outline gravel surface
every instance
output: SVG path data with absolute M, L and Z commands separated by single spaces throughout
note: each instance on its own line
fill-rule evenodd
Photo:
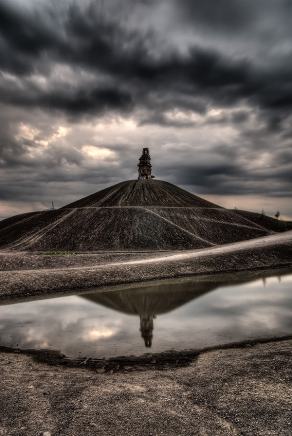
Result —
M 116 259 L 110 256 L 88 266 L 78 264 L 75 257 L 73 266 L 64 266 L 65 259 L 61 256 L 56 256 L 56 261 L 53 268 L 26 269 L 26 270 L 9 267 L 7 271 L 0 271 L 0 299 L 41 295 L 43 294 L 94 288 L 166 278 L 180 277 L 197 274 L 216 273 L 258 269 L 292 265 L 292 231 L 261 238 L 207 249 L 187 251 L 176 253 L 148 253 L 143 255 L 139 254 L 138 258 Z
M 218 206 L 192 194 L 172 184 L 158 180 L 142 180 L 138 181 L 126 181 L 110 187 L 57 210 L 34 212 L 11 217 L 0 222 L 0 249 L 23 251 L 75 251 L 79 252 L 117 250 L 131 251 L 148 250 L 172 250 L 195 249 L 241 241 L 292 229 L 292 223 L 286 222 L 250 212 L 230 210 Z
M 1 377 L 0 382 L 0 434 L 4 436 L 41 435 L 45 436 L 128 435 L 225 435 L 291 435 L 292 405 L 292 339 L 288 339 L 259 344 L 239 344 L 235 347 L 198 352 L 187 366 L 167 367 L 156 369 L 144 367 L 126 367 L 116 372 L 84 367 L 66 367 L 53 361 L 45 363 L 35 356 L 12 352 L 0 352 Z
M 0 271 L 10 271 L 60 268 L 81 267 L 101 265 L 105 265 L 111 263 L 132 260 L 137 260 L 141 259 L 159 257 L 163 254 L 171 254 L 174 252 L 163 252 L 159 251 L 153 252 L 108 252 L 86 253 L 55 251 L 45 253 L 17 252 L 0 251 Z

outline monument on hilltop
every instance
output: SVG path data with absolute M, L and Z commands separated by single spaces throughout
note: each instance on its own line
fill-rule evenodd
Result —
M 151 159 L 149 151 L 149 148 L 143 148 L 142 154 L 140 158 L 139 157 L 138 172 L 138 179 L 141 180 L 146 180 L 155 177 L 151 175 L 152 166 L 151 163 Z
M 143 251 L 199 249 L 251 239 L 290 229 L 291 224 L 249 212 L 229 210 L 219 206 L 166 181 L 153 179 L 149 148 L 143 148 L 138 163 L 138 180 L 127 180 L 105 188 L 60 208 L 48 210 L 22 214 L 2 220 L 0 224 L 0 249 L 35 251 L 75 251 L 79 252 L 100 251 Z M 143 335 L 145 334 L 147 342 L 151 343 L 151 320 L 143 320 Z

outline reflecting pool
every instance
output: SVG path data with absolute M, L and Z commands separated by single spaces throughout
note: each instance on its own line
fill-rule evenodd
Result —
M 75 295 L 9 304 L 9 302 L 0 306 L 0 345 L 9 347 L 59 350 L 67 356 L 109 357 L 127 355 L 139 355 L 149 351 L 155 353 L 168 350 L 195 349 L 249 339 L 288 335 L 292 334 L 292 270 L 280 270 L 218 275 L 155 282 Z

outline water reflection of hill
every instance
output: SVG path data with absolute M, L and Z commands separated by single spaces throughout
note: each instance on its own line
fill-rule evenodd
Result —
M 82 295 L 82 297 L 111 309 L 130 315 L 138 315 L 140 318 L 140 330 L 146 347 L 151 347 L 154 327 L 153 320 L 157 315 L 167 313 L 214 289 L 215 284 L 207 283 L 201 284 L 196 286 L 192 283 L 183 283 L 179 284 L 168 284 L 152 286 L 140 289 L 135 289 L 127 290 L 111 293 Z
M 256 279 L 262 279 L 264 286 L 266 278 L 272 275 L 275 275 L 275 271 L 254 271 L 241 273 L 202 277 L 158 282 L 138 287 L 139 285 L 126 289 L 113 292 L 83 294 L 82 297 L 90 301 L 114 310 L 130 315 L 138 315 L 140 318 L 140 330 L 146 347 L 151 347 L 152 341 L 154 324 L 153 321 L 157 315 L 164 314 L 176 309 L 222 286 L 229 286 L 243 284 Z

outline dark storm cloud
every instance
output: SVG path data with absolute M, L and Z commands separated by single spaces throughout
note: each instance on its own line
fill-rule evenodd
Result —
M 161 178 L 193 187 L 202 193 L 235 194 L 263 193 L 269 190 L 278 196 L 291 195 L 291 156 L 292 56 L 292 2 L 284 0 L 204 0 L 165 0 L 157 1 L 109 0 L 105 2 L 84 1 L 44 2 L 0 0 L 0 99 L 1 105 L 0 166 L 8 182 L 1 184 L 0 198 L 18 198 L 35 200 L 45 193 L 47 183 L 55 183 L 53 194 L 57 196 L 62 182 L 70 184 L 70 193 L 84 194 L 91 190 L 91 184 L 109 184 L 136 174 L 131 159 L 133 149 L 123 135 L 109 143 L 105 140 L 95 139 L 94 145 L 106 147 L 117 154 L 114 169 L 110 161 L 103 163 L 97 171 L 85 165 L 81 141 L 77 144 L 56 142 L 47 149 L 40 144 L 53 133 L 59 117 L 77 126 L 86 117 L 94 122 L 105 116 L 121 115 L 132 116 L 139 128 L 149 128 L 149 139 L 153 130 L 161 128 L 161 137 L 155 136 L 157 143 L 154 153 L 157 172 Z M 228 128 L 238 132 L 232 138 L 218 133 L 212 141 L 201 141 L 202 133 L 196 137 L 195 128 L 213 129 Z M 39 130 L 39 137 L 23 138 L 18 134 L 21 121 Z M 168 142 L 181 144 L 171 153 L 160 151 Z M 211 108 L 219 108 L 220 115 L 210 116 Z M 169 114 L 175 111 L 185 116 L 175 118 Z M 83 184 L 77 193 L 75 186 L 81 179 Z M 184 131 L 194 129 L 194 138 Z M 200 148 L 200 160 L 193 151 Z M 41 114 L 46 114 L 47 121 L 43 123 Z
M 7 92 L 1 91 L 0 98 L 7 103 L 40 107 L 82 113 L 114 109 L 121 110 L 128 110 L 130 105 L 140 106 L 153 109 L 159 105 L 162 111 L 174 106 L 184 108 L 184 96 L 193 98 L 193 110 L 196 110 L 198 96 L 204 98 L 208 103 L 224 105 L 238 104 L 242 100 L 247 100 L 252 104 L 278 112 L 284 117 L 286 111 L 291 109 L 292 101 L 292 62 L 285 65 L 274 65 L 267 70 L 243 58 L 228 57 L 217 49 L 199 47 L 192 44 L 183 55 L 174 47 L 160 48 L 158 36 L 153 32 L 140 32 L 124 26 L 116 20 L 100 17 L 94 4 L 82 9 L 73 4 L 61 13 L 48 7 L 39 12 L 17 10 L 3 1 L 0 5 L 0 33 L 1 37 L 0 52 L 0 68 L 4 71 L 21 76 L 44 71 L 50 72 L 55 63 L 67 63 L 70 67 L 82 69 L 91 73 L 104 75 L 102 82 L 87 84 L 87 92 L 81 80 L 68 90 L 50 89 L 50 96 L 41 88 L 24 83 L 24 89 Z M 212 26 L 214 22 L 238 25 L 239 20 L 246 26 L 255 8 L 242 2 L 224 0 L 212 7 L 202 6 L 198 8 L 198 2 L 184 2 L 186 10 L 190 9 L 194 17 L 202 23 L 207 22 Z M 172 101 L 172 106 L 165 107 L 165 96 Z M 153 52 L 152 46 L 156 46 L 156 53 Z
M 251 22 L 255 19 L 255 9 L 258 10 L 257 2 L 253 2 L 249 0 L 241 1 L 243 0 L 219 0 L 215 2 L 211 0 L 199 1 L 201 0 L 181 0 L 182 7 L 181 12 L 186 20 L 201 26 L 205 26 L 212 30 L 219 30 L 223 32 L 236 32 L 250 26 Z
M 206 0 L 203 2 L 199 0 L 181 0 L 179 5 L 183 6 L 179 10 L 184 20 L 194 25 L 208 28 L 210 32 L 219 31 L 230 36 L 230 32 L 233 37 L 237 33 L 249 29 L 255 25 L 261 17 L 267 16 L 267 7 L 270 11 L 269 12 L 280 10 L 284 7 L 284 11 L 288 13 L 291 6 L 287 0 L 280 0 L 276 2 L 263 0 L 257 0 L 256 2 L 252 0 L 219 0 L 215 2 L 212 0 Z M 275 6 L 273 9 L 273 2 Z
M 292 4 L 290 0 L 243 0 L 219 0 L 215 2 L 212 0 L 199 1 L 201 0 L 180 0 L 179 5 L 177 0 L 173 0 L 175 5 L 176 17 L 181 17 L 181 22 L 203 33 L 205 37 L 209 35 L 228 39 L 232 38 L 231 42 L 234 46 L 235 51 L 241 51 L 242 44 L 237 44 L 240 38 L 242 43 L 246 42 L 251 45 L 252 40 L 254 46 L 262 45 L 262 48 L 270 50 L 275 44 L 279 48 L 281 48 L 279 43 L 285 42 L 285 39 L 291 37 L 292 33 L 291 20 L 292 8 Z M 268 57 L 269 53 L 263 51 L 262 53 Z M 250 46 L 249 50 L 251 53 L 254 47 Z
M 112 110 L 121 110 L 125 112 L 129 111 L 133 106 L 133 100 L 131 95 L 125 90 L 120 89 L 114 86 L 98 87 L 93 87 L 87 90 L 84 86 L 76 87 L 71 87 L 55 89 L 48 91 L 30 87 L 19 89 L 15 86 L 12 90 L 0 86 L 0 96 L 2 103 L 12 104 L 20 107 L 29 108 L 40 108 L 48 110 L 53 110 L 65 112 L 69 115 L 80 114 L 78 115 L 94 113 L 96 114 Z
M 267 182 L 269 185 L 269 189 L 276 197 L 291 197 L 292 193 L 291 188 L 292 179 L 291 181 L 292 164 L 289 168 L 271 172 L 269 169 L 259 172 L 254 172 L 248 171 L 239 164 L 235 163 L 229 163 L 218 165 L 210 163 L 209 165 L 202 166 L 194 164 L 191 166 L 186 165 L 173 168 L 172 175 L 180 185 L 193 186 L 196 190 L 200 190 L 204 194 L 210 193 L 220 195 L 237 195 L 239 194 L 252 195 L 256 193 L 264 195 L 267 194 Z M 279 185 L 279 181 L 281 181 L 280 190 L 276 190 Z

